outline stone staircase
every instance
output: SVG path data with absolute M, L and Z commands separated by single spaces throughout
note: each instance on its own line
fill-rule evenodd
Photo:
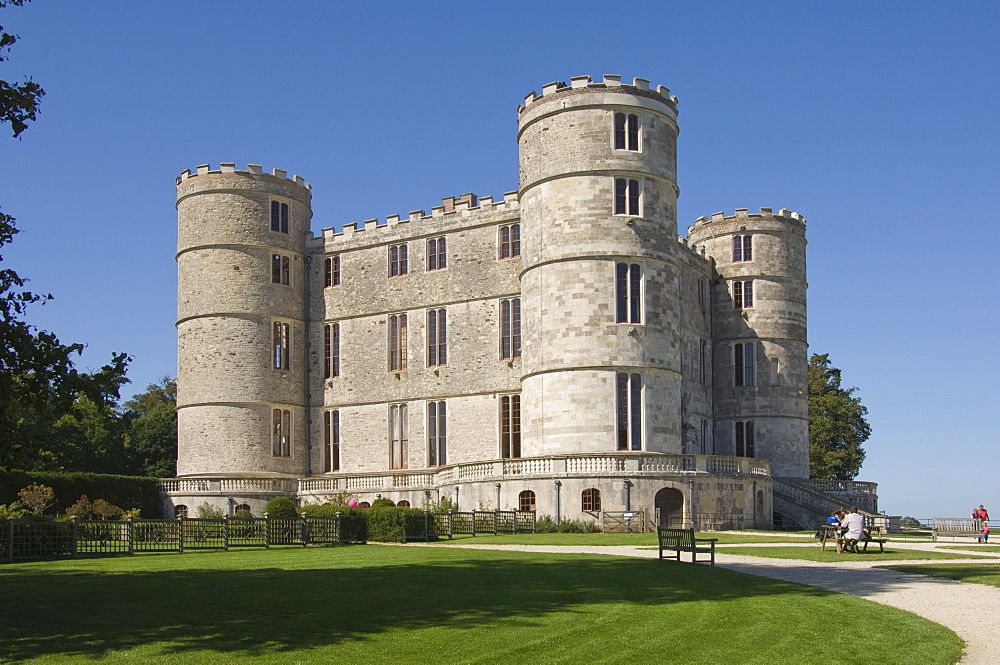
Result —
M 877 484 L 858 481 L 813 481 L 804 479 L 779 478 L 773 477 L 773 510 L 783 518 L 785 527 L 798 527 L 804 529 L 812 529 L 818 527 L 836 508 L 857 505 L 870 525 L 884 526 L 885 516 L 877 513 Z

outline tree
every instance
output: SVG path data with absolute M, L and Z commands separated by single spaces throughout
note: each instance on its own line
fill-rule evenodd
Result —
M 810 475 L 812 479 L 827 480 L 831 479 L 848 480 L 856 477 L 865 458 L 865 453 L 861 446 L 871 435 L 870 426 L 865 417 L 868 412 L 858 397 L 852 395 L 858 388 L 842 388 L 841 383 L 841 370 L 830 365 L 829 354 L 818 355 L 814 354 L 810 359 L 808 370 L 809 439 L 810 445 Z
M 81 373 L 74 367 L 73 358 L 82 354 L 83 344 L 63 345 L 54 334 L 38 330 L 23 320 L 28 305 L 52 299 L 50 295 L 39 295 L 23 289 L 25 282 L 13 269 L 0 269 L 0 468 L 32 469 L 38 462 L 40 454 L 47 444 L 51 427 L 69 411 L 78 398 L 85 397 L 100 405 L 108 405 L 117 400 L 129 360 L 126 354 L 114 353 L 111 362 L 93 373 Z M 39 100 L 45 91 L 32 81 L 14 85 L 0 79 L 0 124 L 10 123 L 14 136 L 18 137 L 36 116 Z M 0 212 L 0 250 L 9 243 L 18 232 L 13 217 Z M 6 60 L 3 55 L 18 39 L 0 29 L 0 61 Z M 22 5 L 25 0 L 0 0 L 0 9 L 9 5 Z
M 134 462 L 134 472 L 155 477 L 172 477 L 176 475 L 177 439 L 176 396 L 176 381 L 165 376 L 159 383 L 148 385 L 147 390 L 124 403 L 124 417 L 128 423 L 125 443 Z
M 40 99 L 45 93 L 43 89 L 29 78 L 21 84 L 13 84 L 0 79 L 0 123 L 10 123 L 14 137 L 18 137 L 27 127 L 27 121 L 35 121 Z M 19 38 L 3 31 L 3 26 L 0 26 L 0 62 L 5 60 L 4 54 Z M 21 6 L 25 0 L 0 0 L 0 9 L 10 5 Z

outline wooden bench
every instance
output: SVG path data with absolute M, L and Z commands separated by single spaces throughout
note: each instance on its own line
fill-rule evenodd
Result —
M 937 541 L 938 536 L 948 536 L 955 537 L 959 536 L 981 538 L 981 520 L 969 518 L 931 518 L 932 536 L 932 541 Z
M 879 543 L 879 553 L 884 553 L 884 544 L 889 540 L 883 535 L 880 527 L 874 527 L 863 530 L 863 538 L 856 541 L 842 537 L 836 537 L 837 552 L 843 552 L 846 544 L 853 543 L 853 551 L 857 551 L 857 545 L 863 543 L 862 551 L 867 552 L 868 543 Z
M 659 527 L 657 529 L 659 548 L 659 559 L 673 558 L 681 562 L 681 552 L 691 552 L 691 563 L 708 563 L 713 566 L 715 562 L 715 544 L 718 538 L 695 538 L 695 529 L 678 529 Z M 710 559 L 698 559 L 698 554 L 710 554 Z M 673 552 L 665 557 L 664 551 Z M 707 543 L 703 545 L 698 543 Z

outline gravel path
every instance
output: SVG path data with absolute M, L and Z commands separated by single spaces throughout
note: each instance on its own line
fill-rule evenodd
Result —
M 740 572 L 825 588 L 908 611 L 950 628 L 966 642 L 965 653 L 959 665 L 994 665 L 1000 662 L 1000 588 L 902 573 L 877 567 L 880 562 L 851 560 L 847 554 L 844 561 L 836 564 L 725 554 L 726 547 L 741 547 L 746 545 L 717 545 L 716 566 Z M 553 553 L 580 553 L 652 558 L 659 556 L 657 550 L 626 546 L 563 547 L 559 546 L 454 544 L 447 547 Z M 893 564 L 912 565 L 950 563 L 970 563 L 969 559 L 898 560 Z M 935 544 L 893 542 L 891 547 L 899 549 L 936 550 Z M 971 548 L 967 553 L 1000 559 L 1000 554 L 982 552 Z M 960 558 L 966 551 L 945 550 Z M 796 544 L 774 543 L 776 547 L 796 547 Z M 802 547 L 816 546 L 813 542 L 803 543 Z M 945 546 L 959 543 L 940 543 Z

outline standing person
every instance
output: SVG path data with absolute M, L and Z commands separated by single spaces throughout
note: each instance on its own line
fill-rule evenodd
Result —
M 989 517 L 988 513 L 982 504 L 972 512 L 972 518 L 976 521 L 974 525 L 977 530 L 982 530 L 984 522 L 987 526 L 987 533 L 988 531 L 988 523 Z M 984 542 L 981 535 L 977 537 L 977 542 Z
M 981 538 L 981 542 L 986 543 L 988 542 L 989 532 L 989 525 L 987 520 L 983 520 L 982 525 Z

